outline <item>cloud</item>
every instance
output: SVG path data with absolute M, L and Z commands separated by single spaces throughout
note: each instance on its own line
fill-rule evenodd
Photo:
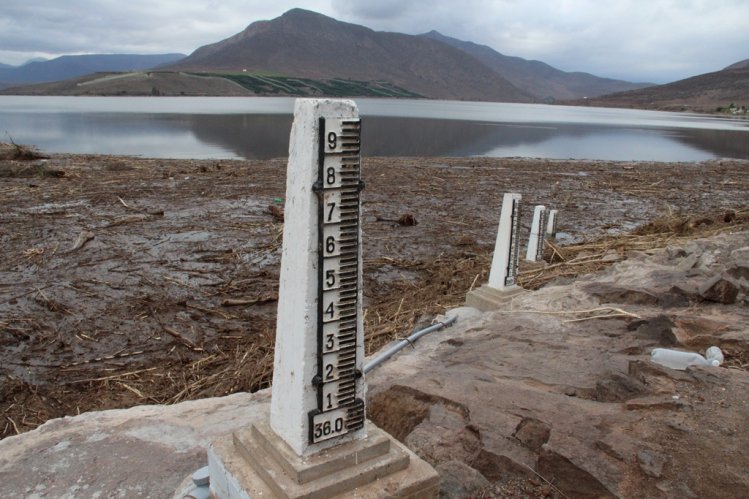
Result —
M 605 2 L 598 0 L 500 0 L 491 2 L 467 0 L 457 3 L 452 0 L 416 1 L 418 7 L 400 11 L 394 18 L 377 11 L 375 16 L 368 11 L 369 0 L 334 0 L 333 8 L 348 21 L 365 24 L 375 29 L 398 30 L 413 34 L 436 29 L 446 35 L 487 45 L 504 54 L 540 60 L 568 71 L 586 71 L 599 75 L 641 81 L 665 82 L 719 69 L 729 64 L 749 57 L 749 31 L 745 27 L 749 16 L 749 3 L 744 0 L 651 0 L 647 2 L 632 0 Z

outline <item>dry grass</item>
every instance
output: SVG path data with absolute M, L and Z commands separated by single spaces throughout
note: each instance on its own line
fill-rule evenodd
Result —
M 544 265 L 521 262 L 518 284 L 526 289 L 538 289 L 556 280 L 597 272 L 622 259 L 631 251 L 645 251 L 684 243 L 691 239 L 711 236 L 723 232 L 749 229 L 749 209 L 696 215 L 674 215 L 657 219 L 627 234 L 607 237 L 594 241 L 564 246 L 559 246 L 547 240 Z M 422 325 L 436 315 L 463 304 L 466 292 L 487 280 L 491 261 L 491 253 L 469 255 L 457 260 L 440 258 L 427 263 L 395 261 L 387 262 L 399 268 L 424 272 L 426 276 L 421 282 L 402 281 L 396 284 L 396 291 L 367 309 L 365 317 L 365 327 L 368 351 L 374 351 L 394 339 L 406 336 L 418 325 Z
M 35 147 L 16 143 L 11 138 L 9 143 L 0 142 L 0 160 L 28 161 L 33 160 L 46 158 L 47 156 L 42 155 Z

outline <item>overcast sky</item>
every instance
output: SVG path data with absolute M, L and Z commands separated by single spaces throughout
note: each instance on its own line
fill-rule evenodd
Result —
M 0 62 L 16 65 L 35 57 L 50 58 L 65 54 L 98 53 L 190 53 L 201 45 L 215 42 L 237 33 L 256 20 L 271 19 L 294 7 L 304 8 L 375 29 L 417 34 L 435 29 L 446 35 L 487 45 L 504 54 L 540 60 L 565 71 L 586 71 L 598 76 L 663 83 L 719 69 L 749 57 L 749 0 L 305 0 L 63 0 L 3 0 L 0 9 Z

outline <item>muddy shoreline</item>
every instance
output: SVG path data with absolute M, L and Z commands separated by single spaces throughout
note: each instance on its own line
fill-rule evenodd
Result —
M 268 387 L 272 357 L 282 225 L 276 212 L 285 196 L 285 158 L 266 161 L 169 160 L 103 156 L 57 155 L 45 160 L 0 160 L 0 235 L 4 256 L 0 265 L 0 404 L 2 437 L 31 429 L 51 418 L 87 411 L 152 403 L 170 403 Z M 486 279 L 488 257 L 494 242 L 502 193 L 522 192 L 525 210 L 523 229 L 528 231 L 531 204 L 543 204 L 559 210 L 562 241 L 581 241 L 623 233 L 665 214 L 729 211 L 746 206 L 749 183 L 749 160 L 715 160 L 699 163 L 667 163 L 475 158 L 363 158 L 364 287 L 368 344 L 371 349 L 430 320 L 432 315 L 460 303 L 466 290 Z M 411 215 L 417 223 L 406 227 L 397 222 L 404 215 Z

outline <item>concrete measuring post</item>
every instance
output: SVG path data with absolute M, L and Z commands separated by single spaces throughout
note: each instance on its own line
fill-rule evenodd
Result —
M 360 178 L 360 124 L 357 108 L 353 101 L 299 99 L 296 104 L 288 164 L 284 237 L 280 282 L 270 426 L 298 455 L 305 455 L 342 442 L 367 436 L 364 426 L 363 330 L 361 308 L 361 252 L 359 218 L 360 195 L 363 185 Z
M 536 205 L 534 211 L 529 240 L 526 255 L 526 260 L 529 261 L 536 262 L 541 260 L 543 256 L 544 241 L 547 227 L 547 211 L 545 206 L 541 205 Z
M 466 296 L 466 305 L 486 311 L 500 308 L 522 290 L 517 284 L 519 245 L 519 226 L 521 202 L 522 196 L 516 193 L 506 193 L 503 198 L 494 252 L 489 276 L 488 283 L 480 288 L 469 291 Z
M 516 282 L 518 269 L 519 233 L 520 207 L 522 196 L 516 193 L 506 193 L 503 198 L 495 247 L 488 283 L 490 287 L 500 290 L 515 286 Z
M 362 183 L 360 176 L 360 123 L 357 106 L 350 100 L 298 99 L 295 105 L 288 166 L 273 382 L 268 418 L 214 441 L 208 451 L 211 494 L 219 499 L 247 499 L 251 497 L 314 498 L 350 497 L 354 489 L 358 497 L 432 498 L 437 494 L 440 479 L 435 470 L 404 446 L 364 418 L 366 388 L 363 371 L 364 350 L 361 278 L 362 272 L 360 214 Z
M 554 239 L 556 238 L 557 230 L 557 218 L 558 210 L 548 210 L 548 217 L 546 229 L 546 234 L 548 238 Z

